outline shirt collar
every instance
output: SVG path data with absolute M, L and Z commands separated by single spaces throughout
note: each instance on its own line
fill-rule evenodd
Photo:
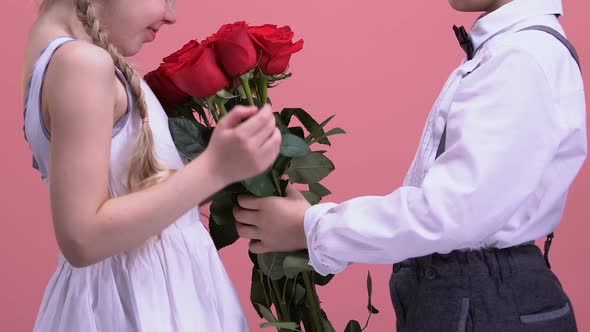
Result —
M 562 15 L 563 11 L 562 0 L 513 0 L 513 1 L 486 15 L 479 18 L 471 29 L 470 36 L 474 45 L 474 49 L 478 49 L 480 45 L 493 36 L 510 27 L 522 21 L 532 17 L 543 15 Z

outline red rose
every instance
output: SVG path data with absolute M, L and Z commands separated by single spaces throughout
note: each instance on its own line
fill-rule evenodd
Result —
M 212 96 L 220 90 L 228 87 L 230 83 L 228 79 L 217 63 L 214 51 L 208 43 L 190 46 L 183 50 L 179 51 L 170 57 L 168 57 L 168 61 L 161 65 L 166 75 L 180 90 L 189 95 L 199 99 Z
M 190 97 L 178 88 L 166 75 L 163 68 L 159 66 L 159 68 L 147 74 L 144 78 L 165 109 L 173 106 L 180 105 L 186 102 Z
M 179 50 L 172 54 L 164 58 L 163 61 L 165 63 L 172 63 L 177 62 L 182 55 L 190 51 L 199 46 L 199 42 L 195 40 L 192 40 L 187 43 Z
M 300 40 L 295 43 L 292 41 L 294 34 L 289 26 L 279 28 L 275 25 L 266 24 L 258 27 L 250 27 L 249 32 L 250 36 L 257 46 L 262 52 L 262 56 L 260 64 L 260 68 L 263 73 L 267 75 L 276 75 L 284 73 L 288 66 L 292 54 L 300 51 L 303 47 L 303 40 Z
M 207 41 L 212 42 L 218 57 L 226 73 L 232 78 L 236 77 L 249 71 L 254 68 L 257 62 L 257 51 L 252 41 L 249 36 L 248 29 L 248 25 L 244 21 L 231 24 L 227 24 L 221 27 L 217 33 L 207 39 Z

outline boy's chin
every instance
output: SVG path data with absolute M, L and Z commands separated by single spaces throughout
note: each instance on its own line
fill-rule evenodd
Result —
M 458 11 L 463 12 L 481 12 L 486 11 L 486 8 L 484 4 L 482 4 L 478 3 L 483 1 L 465 0 L 449 0 L 449 3 L 452 8 Z

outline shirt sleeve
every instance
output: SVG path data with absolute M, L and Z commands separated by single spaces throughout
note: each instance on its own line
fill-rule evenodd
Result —
M 399 188 L 388 195 L 360 197 L 339 204 L 325 203 L 310 207 L 305 216 L 305 226 L 311 265 L 322 275 L 341 272 L 350 262 L 380 264 L 392 263 L 437 252 L 444 253 L 478 244 L 499 230 L 538 187 L 543 173 L 555 154 L 561 141 L 566 134 L 566 126 L 559 117 L 546 74 L 534 56 L 522 48 L 496 48 L 493 54 L 485 55 L 478 68 L 462 80 L 454 96 L 447 118 L 447 147 L 445 153 L 435 160 L 424 179 L 421 188 L 405 186 Z

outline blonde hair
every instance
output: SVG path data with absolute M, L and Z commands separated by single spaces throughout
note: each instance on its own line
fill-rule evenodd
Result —
M 42 13 L 44 10 L 49 4 L 49 3 L 53 1 L 54 0 L 42 0 L 39 2 L 38 11 L 40 13 Z
M 106 50 L 111 56 L 115 64 L 121 71 L 129 85 L 134 98 L 134 108 L 138 111 L 142 121 L 141 127 L 133 154 L 130 160 L 130 167 L 128 177 L 128 186 L 130 191 L 134 191 L 149 187 L 163 180 L 172 174 L 174 170 L 165 168 L 158 159 L 155 153 L 154 145 L 154 140 L 148 120 L 147 106 L 141 85 L 140 76 L 131 66 L 119 52 L 114 45 L 110 43 L 107 33 L 103 30 L 96 15 L 96 11 L 94 6 L 90 0 L 73 0 L 76 7 L 76 12 L 79 19 L 92 39 L 94 44 Z M 41 10 L 46 7 L 48 2 L 53 0 L 44 0 L 41 5 Z

